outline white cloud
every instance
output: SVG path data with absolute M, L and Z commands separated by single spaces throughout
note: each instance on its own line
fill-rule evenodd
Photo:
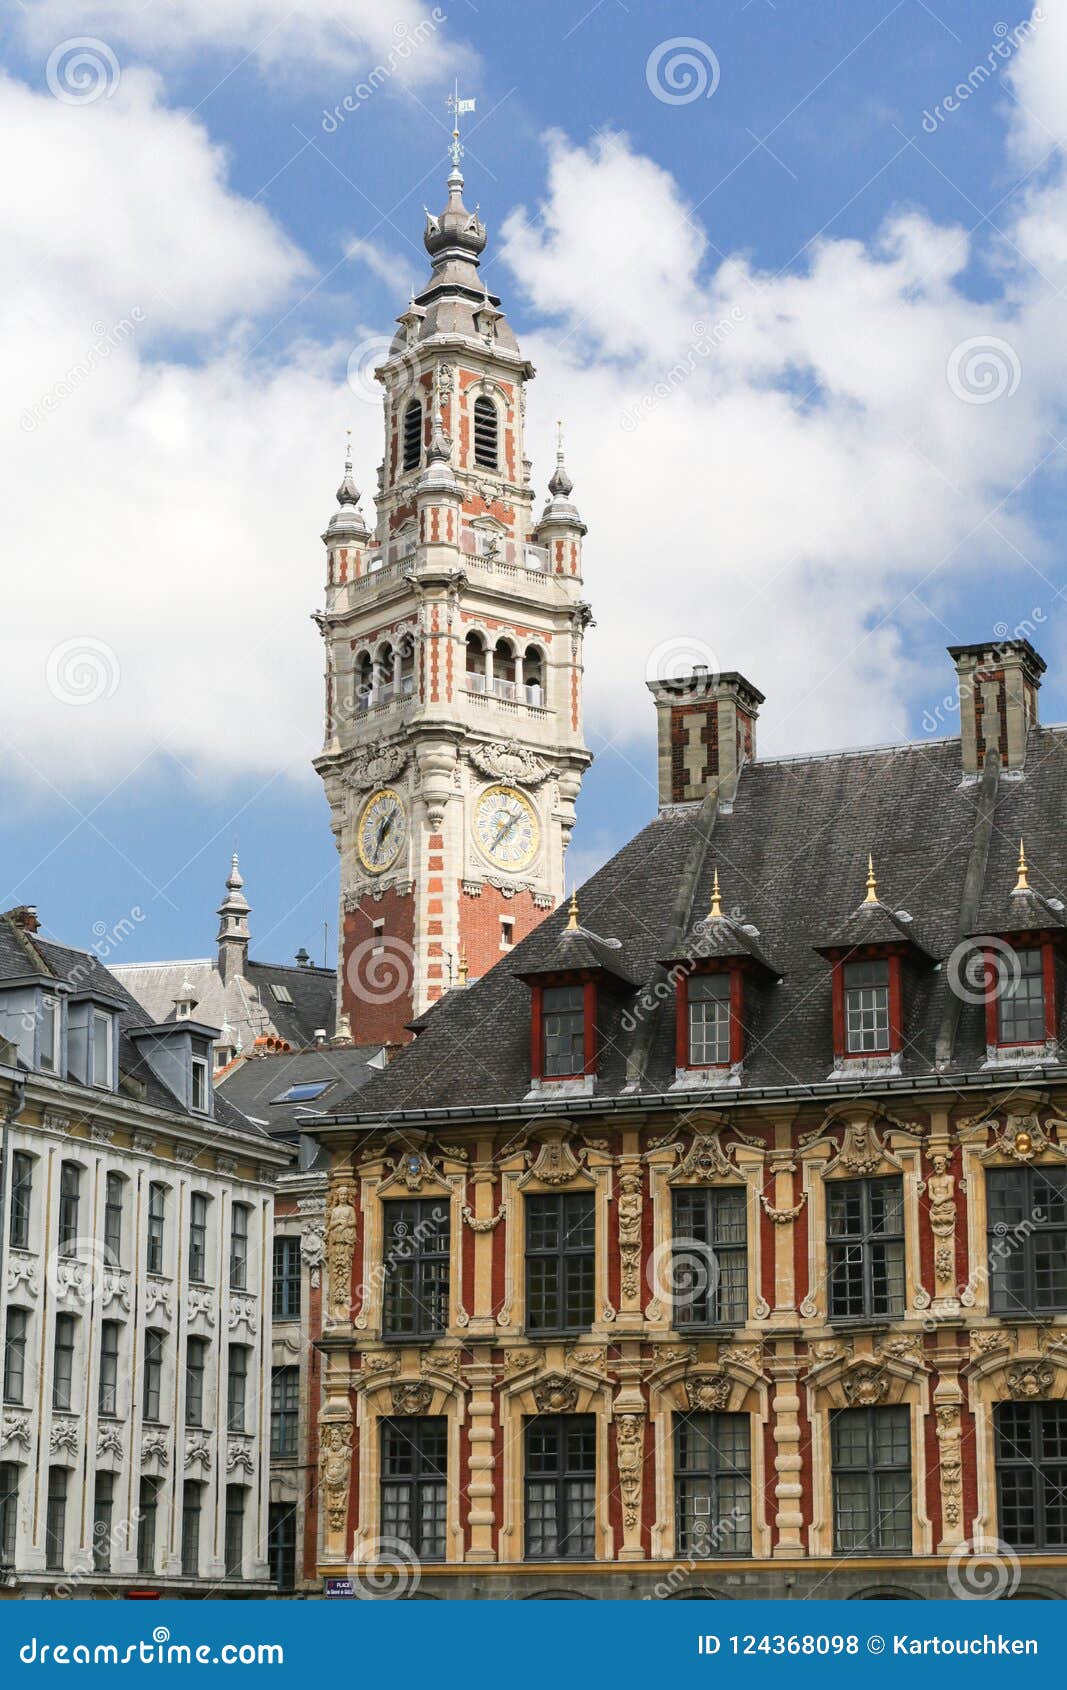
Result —
M 456 51 L 445 42 L 446 8 L 416 0 L 393 0 L 385 7 L 373 0 L 219 0 L 91 0 L 24 0 L 24 29 L 33 48 L 48 52 L 67 37 L 96 36 L 116 48 L 120 45 L 151 57 L 183 58 L 208 49 L 254 59 L 272 71 L 300 75 L 312 67 L 367 77 L 378 67 L 392 77 L 415 84 L 439 76 L 444 62 L 453 63 Z

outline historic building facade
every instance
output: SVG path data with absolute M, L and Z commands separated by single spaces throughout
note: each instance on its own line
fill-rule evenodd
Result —
M 660 720 L 660 815 L 484 980 L 448 995 L 393 1064 L 316 1129 L 332 1156 L 324 1241 L 328 1270 L 320 1460 L 321 1574 L 366 1581 L 377 1593 L 431 1596 L 952 1596 L 984 1545 L 992 1546 L 997 1593 L 1067 1596 L 1067 1064 L 1063 1063 L 1067 733 L 1037 722 L 1042 661 L 1027 643 L 953 648 L 961 700 L 962 738 L 820 757 L 760 759 L 755 745 L 760 692 L 737 674 L 654 689 Z
M 273 1187 L 291 1154 L 214 1094 L 212 1045 L 218 1030 L 192 1018 L 156 1025 L 93 956 L 44 939 L 29 909 L 0 916 L 0 1115 L 3 1137 L 0 1192 L 0 1330 L 3 1336 L 3 1400 L 0 1421 L 0 1594 L 7 1596 L 166 1594 L 200 1596 L 267 1595 L 271 1286 L 269 1273 Z
M 559 903 L 576 796 L 590 756 L 582 737 L 582 647 L 590 613 L 582 592 L 581 522 L 561 453 L 538 520 L 524 440 L 527 383 L 534 374 L 495 298 L 477 274 L 486 229 L 463 205 L 457 137 L 445 211 L 428 219 L 424 238 L 433 272 L 401 317 L 389 355 L 377 373 L 384 389 L 385 455 L 379 471 L 375 533 L 367 531 L 349 460 L 324 540 L 327 552 L 326 610 L 318 619 L 326 646 L 326 742 L 316 765 L 324 781 L 341 860 L 338 1029 L 359 1044 L 405 1042 L 410 1024 L 465 975 L 481 976 Z

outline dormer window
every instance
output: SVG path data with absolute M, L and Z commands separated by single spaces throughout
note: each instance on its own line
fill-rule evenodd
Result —
M 53 1073 L 58 1072 L 60 1057 L 60 1003 L 57 997 L 42 993 L 41 998 L 38 1065 L 44 1072 Z
M 585 1072 L 586 1056 L 586 988 L 582 985 L 545 987 L 542 994 L 543 1077 L 550 1078 L 581 1075 Z
M 191 1068 L 191 1094 L 190 1103 L 192 1110 L 203 1113 L 207 1111 L 209 1091 L 209 1066 L 206 1058 L 193 1056 Z
M 1008 976 L 998 995 L 994 992 L 996 1016 L 996 1042 L 1001 1045 L 1041 1044 L 1054 1035 L 1054 1020 L 1050 1029 L 1049 1005 L 1053 995 L 1052 987 L 1051 949 L 1048 948 L 1049 966 L 1046 970 L 1046 947 L 1033 946 L 1014 951 L 1014 965 L 1007 968 Z M 1048 991 L 1046 987 L 1046 971 L 1048 976 Z M 995 972 L 994 981 L 1000 977 Z
M 37 976 L 7 979 L 0 984 L 0 1041 L 9 1040 L 16 1048 L 19 1060 L 28 1068 L 59 1077 L 65 1073 L 64 1039 L 65 1027 L 62 996 L 69 989 L 65 983 Z
M 870 960 L 843 964 L 843 983 L 846 1051 L 850 1056 L 890 1052 L 891 1047 L 890 1004 L 890 976 L 891 958 L 878 958 Z
M 727 1066 L 731 1059 L 731 972 L 693 975 L 687 982 L 687 1062 L 692 1067 Z
M 403 417 L 403 468 L 405 472 L 417 468 L 420 462 L 423 426 L 423 411 L 421 402 L 413 400 L 406 407 Z
M 117 1085 L 117 1008 L 94 997 L 85 996 L 71 999 L 68 1010 L 68 1070 L 71 1078 L 86 1086 L 113 1091 Z

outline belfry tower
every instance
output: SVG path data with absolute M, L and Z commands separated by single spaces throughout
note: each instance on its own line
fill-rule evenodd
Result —
M 591 759 L 582 734 L 583 635 L 592 617 L 582 594 L 582 524 L 560 446 L 544 509 L 537 520 L 524 439 L 526 387 L 533 374 L 495 297 L 478 274 L 486 228 L 463 204 L 459 133 L 454 131 L 446 207 L 424 229 L 431 276 L 406 309 L 378 377 L 384 390 L 385 457 L 379 471 L 375 532 L 366 529 L 349 458 L 324 540 L 328 558 L 326 610 L 318 619 L 326 646 L 325 748 L 315 764 L 324 781 L 341 860 L 338 1031 L 362 1044 L 405 1041 L 407 1025 L 452 986 L 484 973 L 563 898 L 565 854 L 582 777 Z

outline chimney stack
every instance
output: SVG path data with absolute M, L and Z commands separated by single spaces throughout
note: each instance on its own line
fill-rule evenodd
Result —
M 998 749 L 1003 770 L 1020 772 L 1024 769 L 1030 725 L 1038 723 L 1038 693 L 1046 664 L 1025 638 L 947 648 L 957 669 L 960 706 L 963 775 L 977 778 L 983 768 L 988 751 Z
M 689 676 L 646 682 L 656 701 L 658 727 L 659 807 L 703 801 L 713 791 L 726 803 L 732 802 L 741 768 L 755 757 L 755 724 L 764 696 L 741 675 L 733 671 L 717 677 L 698 667 Z

